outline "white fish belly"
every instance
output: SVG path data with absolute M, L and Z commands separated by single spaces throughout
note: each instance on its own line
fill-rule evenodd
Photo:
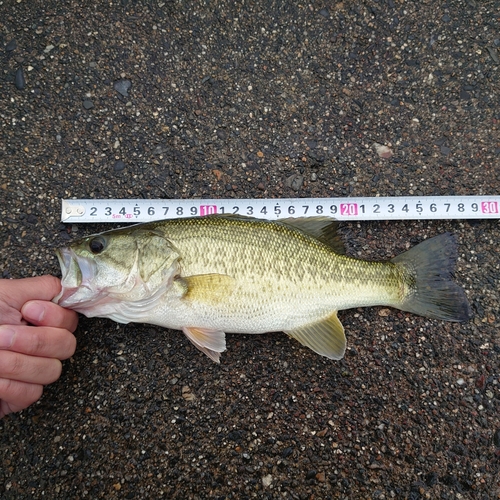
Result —
M 361 285 L 352 283 L 335 286 L 326 286 L 320 290 L 310 290 L 298 288 L 295 293 L 280 295 L 263 296 L 262 290 L 253 293 L 248 289 L 242 290 L 223 302 L 218 304 L 188 301 L 179 297 L 166 298 L 151 313 L 147 321 L 171 329 L 181 329 L 185 327 L 198 327 L 234 333 L 258 334 L 275 331 L 292 330 L 308 324 L 317 322 L 329 316 L 335 311 L 351 308 L 379 305 L 392 305 L 395 298 L 382 287 Z

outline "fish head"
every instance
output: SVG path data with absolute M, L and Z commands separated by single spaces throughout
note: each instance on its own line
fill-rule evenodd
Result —
M 89 316 L 110 317 L 117 320 L 113 315 L 119 306 L 132 304 L 144 309 L 153 304 L 152 297 L 157 297 L 169 287 L 178 271 L 179 255 L 173 246 L 159 231 L 137 227 L 123 228 L 89 236 L 75 241 L 68 246 L 56 251 L 62 273 L 61 292 L 53 301 L 64 307 L 70 308 Z

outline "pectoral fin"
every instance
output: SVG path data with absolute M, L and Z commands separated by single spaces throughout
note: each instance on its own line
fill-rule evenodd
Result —
M 183 298 L 187 300 L 200 302 L 211 305 L 215 305 L 229 298 L 234 289 L 235 280 L 231 276 L 222 274 L 205 274 L 203 275 L 196 275 L 179 278 L 186 290 L 185 294 Z
M 187 337 L 198 349 L 204 353 L 214 361 L 218 363 L 220 362 L 220 353 L 226 350 L 225 333 L 219 330 L 212 330 L 194 327 L 184 327 L 183 332 Z
M 343 327 L 339 320 L 335 311 L 331 316 L 317 323 L 309 324 L 294 330 L 284 332 L 294 338 L 317 353 L 328 358 L 338 360 L 344 357 L 346 346 L 346 340 Z

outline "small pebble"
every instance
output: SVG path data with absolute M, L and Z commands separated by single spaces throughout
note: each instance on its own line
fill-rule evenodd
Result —
M 183 386 L 182 389 L 182 396 L 185 400 L 190 401 L 192 401 L 196 399 L 196 397 L 192 392 L 189 386 Z
M 268 487 L 271 485 L 272 481 L 272 476 L 269 474 L 262 478 L 262 483 L 264 487 Z
M 493 47 L 491 47 L 487 46 L 486 48 L 490 56 L 493 60 L 494 62 L 498 64 L 500 63 L 500 59 L 497 50 Z
M 83 106 L 86 110 L 91 109 L 95 106 L 94 105 L 93 102 L 89 99 L 85 99 L 83 102 Z
M 461 89 L 459 96 L 460 96 L 460 99 L 465 100 L 470 100 L 471 98 L 470 94 L 465 89 Z
M 318 482 L 324 483 L 326 481 L 326 477 L 324 472 L 318 472 L 315 477 Z
M 312 479 L 316 477 L 317 471 L 315 470 L 309 470 L 306 474 L 306 480 L 308 480 Z
M 7 52 L 11 52 L 14 51 L 17 47 L 17 43 L 15 39 L 13 39 L 9 42 L 8 42 L 5 48 L 6 53 Z
M 128 92 L 130 89 L 132 85 L 131 81 L 126 79 L 122 79 L 117 81 L 113 84 L 113 88 L 120 94 L 124 97 L 128 97 Z
M 23 67 L 21 65 L 16 72 L 15 77 L 15 85 L 17 89 L 21 90 L 25 88 L 25 79 Z
M 285 182 L 286 186 L 291 188 L 295 191 L 297 191 L 302 187 L 304 178 L 302 175 L 297 174 L 293 174 L 287 178 Z
M 114 170 L 115 172 L 119 172 L 124 170 L 126 166 L 124 162 L 121 160 L 119 160 L 115 162 L 114 166 Z
M 387 146 L 376 143 L 374 143 L 374 147 L 379 157 L 384 159 L 388 159 L 392 157 L 393 155 L 393 151 L 388 147 Z

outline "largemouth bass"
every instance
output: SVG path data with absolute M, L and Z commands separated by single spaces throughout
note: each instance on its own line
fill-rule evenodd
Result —
M 345 354 L 346 341 L 343 327 L 337 316 L 337 310 L 368 306 L 389 306 L 428 317 L 451 321 L 466 321 L 470 316 L 470 309 L 464 291 L 451 280 L 457 256 L 457 246 L 454 236 L 446 233 L 425 241 L 387 262 L 369 262 L 347 256 L 337 233 L 337 224 L 328 218 L 318 217 L 270 221 L 234 216 L 215 215 L 207 217 L 166 220 L 117 229 L 86 237 L 57 252 L 62 272 L 62 291 L 53 301 L 91 317 L 105 317 L 121 323 L 142 322 L 183 331 L 194 345 L 216 362 L 226 347 L 225 332 L 253 334 L 282 331 L 319 354 L 332 359 L 341 359 Z

